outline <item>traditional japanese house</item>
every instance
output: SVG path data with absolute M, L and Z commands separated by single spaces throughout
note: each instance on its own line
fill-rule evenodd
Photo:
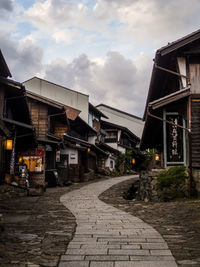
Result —
M 95 143 L 100 143 L 104 137 L 105 136 L 105 132 L 101 129 L 101 120 L 102 118 L 107 119 L 109 118 L 103 114 L 103 113 L 90 103 L 89 104 L 89 116 L 88 123 L 92 128 L 96 130 L 97 134 L 97 140 L 96 138 Z
M 97 138 L 97 131 L 91 127 L 83 120 L 78 116 L 74 121 L 70 120 L 70 128 L 68 132 L 65 136 L 65 149 L 61 150 L 61 154 L 65 154 L 68 156 L 69 164 L 70 176 L 73 182 L 78 182 L 84 180 L 84 174 L 90 171 L 96 172 L 98 165 L 98 157 L 103 156 L 107 156 L 107 153 L 102 150 L 95 145 L 95 141 Z
M 160 165 L 165 168 L 169 166 L 184 165 L 190 168 L 191 179 L 194 178 L 196 182 L 196 188 L 200 193 L 200 103 L 200 30 L 199 30 L 161 48 L 156 52 L 150 85 L 147 99 L 145 112 L 144 116 L 145 124 L 141 142 L 141 149 L 156 148 L 160 155 Z
M 99 168 L 104 170 L 113 171 L 115 168 L 116 160 L 120 153 L 119 150 L 116 149 L 103 142 L 100 142 L 100 143 L 96 145 L 105 152 L 107 153 L 107 157 L 101 157 L 97 160 L 99 161 L 98 164 Z
M 55 172 L 63 172 L 59 176 L 63 183 L 67 182 L 67 165 L 65 171 L 59 169 L 59 165 L 61 160 L 60 155 L 60 149 L 64 147 L 63 139 L 65 132 L 66 134 L 68 129 L 69 123 L 67 117 L 66 110 L 64 105 L 57 102 L 33 93 L 31 92 L 27 92 L 28 102 L 29 109 L 33 126 L 35 127 L 35 131 L 37 142 L 37 148 L 33 150 L 25 151 L 21 154 L 21 156 L 27 165 L 30 175 L 30 181 L 31 185 L 37 184 L 38 185 L 45 186 L 45 181 L 50 185 L 54 185 L 59 181 L 56 181 Z
M 140 139 L 135 135 L 128 129 L 127 128 L 113 123 L 102 121 L 101 123 L 101 127 L 106 131 L 107 135 L 105 136 L 105 140 L 104 142 L 113 148 L 117 150 L 122 153 L 124 153 L 128 150 L 136 150 L 139 143 Z
M 70 124 L 67 133 L 66 131 L 64 146 L 61 150 L 60 158 L 61 162 L 60 166 L 64 167 L 67 163 L 69 168 L 68 176 L 71 181 L 79 181 L 83 175 L 81 175 L 89 170 L 96 170 L 97 168 L 98 156 L 108 155 L 94 144 L 99 137 L 100 139 L 99 119 L 103 114 L 93 106 L 89 104 L 88 100 L 88 96 L 81 93 L 45 80 L 35 77 L 34 77 L 24 82 L 24 84 L 28 92 L 36 95 L 36 94 L 41 96 L 41 98 L 47 98 L 56 101 L 65 107 Z M 88 123 L 88 119 L 92 120 L 90 126 Z M 55 137 L 53 142 L 56 142 Z
M 8 68 L 0 50 L 0 172 L 1 182 L 5 181 L 9 183 L 15 181 L 16 184 L 20 184 L 22 186 L 26 186 L 26 182 L 19 179 L 17 166 L 18 160 L 18 156 L 22 150 L 26 150 L 30 148 L 34 148 L 36 145 L 33 124 L 32 126 L 28 108 L 25 87 L 20 83 L 7 78 L 12 76 Z
M 115 167 L 115 160 L 118 155 L 115 151 L 117 151 L 120 153 L 124 154 L 128 151 L 131 151 L 132 156 L 134 160 L 134 165 L 139 163 L 140 159 L 140 153 L 138 147 L 140 139 L 135 135 L 128 129 L 127 128 L 113 123 L 102 121 L 101 120 L 101 125 L 102 129 L 104 129 L 107 134 L 106 134 L 104 142 L 107 147 L 107 150 L 110 146 L 111 147 L 110 152 L 110 156 L 106 161 L 106 167 L 109 167 L 110 170 L 113 170 Z
M 90 103 L 89 104 L 89 118 L 88 122 L 91 127 L 96 130 L 97 134 L 97 136 L 94 140 L 90 139 L 89 138 L 89 142 L 91 142 L 96 145 L 96 147 L 100 149 L 100 151 L 104 151 L 104 153 L 98 153 L 98 150 L 97 153 L 97 165 L 99 169 L 107 169 L 111 171 L 114 169 L 115 165 L 116 155 L 114 155 L 112 148 L 108 149 L 108 146 L 104 146 L 105 136 L 108 134 L 102 129 L 101 124 L 101 120 L 104 119 L 108 119 L 108 117 L 98 109 Z

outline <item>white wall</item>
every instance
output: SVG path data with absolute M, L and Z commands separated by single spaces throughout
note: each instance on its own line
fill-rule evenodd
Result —
M 100 104 L 97 108 L 108 117 L 108 119 L 102 118 L 103 120 L 119 125 L 127 128 L 138 137 L 141 138 L 143 130 L 144 124 L 144 122 L 140 119 L 136 118 L 132 116 L 119 111 L 114 110 L 111 108 L 101 105 Z
M 90 144 L 94 144 L 95 146 L 95 142 L 97 138 L 97 136 L 90 136 L 89 138 L 88 136 L 88 141 Z
M 106 167 L 110 169 L 110 171 L 113 171 L 115 167 L 115 159 L 110 156 L 106 159 L 105 163 L 105 167 Z M 113 168 L 111 168 L 111 161 L 113 161 Z
M 35 77 L 23 83 L 26 88 L 26 90 L 40 95 L 69 106 L 77 109 L 81 111 L 80 115 L 79 115 L 84 121 L 88 123 L 88 120 L 89 96 L 73 90 L 63 87 L 47 81 Z
M 125 154 L 126 150 L 125 148 L 118 145 L 118 149 L 117 147 L 118 151 L 119 151 L 124 154 Z
M 69 164 L 78 164 L 78 150 L 76 149 L 70 148 L 66 148 L 61 150 L 61 154 L 69 155 L 68 156 L 69 160 Z
M 126 149 L 120 146 L 116 143 L 107 143 L 108 145 L 117 150 L 124 154 L 126 151 Z

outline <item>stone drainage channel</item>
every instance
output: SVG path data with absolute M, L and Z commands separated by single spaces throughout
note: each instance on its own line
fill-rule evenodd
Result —
M 145 223 L 140 219 L 106 204 L 98 199 L 98 196 L 113 185 L 137 176 L 128 176 L 114 178 L 90 184 L 82 188 L 68 193 L 62 196 L 60 200 L 76 217 L 77 225 L 75 236 L 69 244 L 66 253 L 61 256 L 59 267 L 146 267 L 178 267 L 165 241 L 157 231 L 149 225 Z

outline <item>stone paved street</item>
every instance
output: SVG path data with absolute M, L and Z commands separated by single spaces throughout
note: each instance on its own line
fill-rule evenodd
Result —
M 145 223 L 140 219 L 106 204 L 98 199 L 99 195 L 113 185 L 131 178 L 132 177 L 119 177 L 94 183 L 87 185 L 82 188 L 66 194 L 61 197 L 61 202 L 75 215 L 77 223 L 76 233 L 73 239 L 69 244 L 68 248 L 65 254 L 61 256 L 59 267 L 77 267 L 104 267 L 173 267 L 177 266 L 175 261 L 166 243 L 160 234 L 149 225 Z

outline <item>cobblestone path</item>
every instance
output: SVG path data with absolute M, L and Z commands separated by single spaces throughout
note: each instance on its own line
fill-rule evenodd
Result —
M 75 236 L 69 244 L 68 248 L 65 254 L 61 256 L 59 267 L 146 267 L 177 267 L 176 263 L 166 243 L 160 234 L 149 225 L 145 223 L 140 219 L 106 204 L 98 199 L 99 194 L 106 190 L 113 185 L 131 178 L 133 178 L 128 176 L 114 178 L 90 184 L 80 189 L 67 193 L 61 197 L 61 202 L 76 216 L 77 226 Z

